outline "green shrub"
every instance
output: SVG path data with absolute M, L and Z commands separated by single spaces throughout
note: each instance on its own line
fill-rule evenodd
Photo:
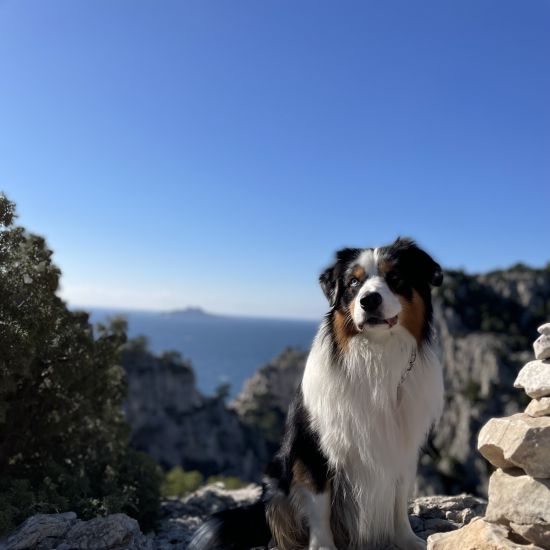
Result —
M 118 511 L 126 512 L 140 521 L 144 528 L 150 527 L 155 519 L 158 507 L 160 476 L 158 469 L 150 459 L 129 448 L 129 429 L 124 421 L 121 407 L 126 389 L 124 372 L 120 365 L 120 351 L 126 340 L 126 323 L 120 319 L 92 328 L 86 313 L 70 311 L 56 293 L 60 275 L 43 238 L 30 234 L 14 224 L 15 206 L 0 194 L 0 532 L 5 532 L 33 513 L 73 511 L 85 518 Z
M 204 479 L 201 473 L 195 470 L 186 472 L 180 466 L 176 466 L 166 473 L 161 486 L 161 496 L 170 497 L 176 496 L 181 497 L 196 490 L 204 483 Z
M 164 497 L 183 497 L 190 493 L 195 491 L 203 485 L 215 483 L 222 483 L 226 489 L 231 490 L 239 489 L 247 486 L 248 484 L 237 477 L 231 476 L 210 476 L 205 480 L 203 476 L 200 472 L 194 470 L 190 471 L 186 471 L 179 466 L 171 468 L 165 475 L 161 487 L 161 495 Z
M 211 476 L 207 479 L 206 484 L 217 483 L 222 483 L 227 490 L 234 490 L 242 488 L 248 486 L 250 482 L 246 482 L 237 477 L 233 476 Z

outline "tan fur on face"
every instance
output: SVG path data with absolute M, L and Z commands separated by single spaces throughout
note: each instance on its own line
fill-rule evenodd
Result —
M 413 290 L 411 302 L 402 296 L 398 296 L 402 306 L 402 310 L 399 315 L 399 321 L 411 334 L 417 341 L 419 345 L 422 341 L 425 318 L 425 305 L 423 300 L 416 290 Z
M 359 333 L 354 324 L 351 315 L 355 302 L 355 298 L 349 305 L 349 311 L 344 312 L 336 311 L 333 320 L 333 328 L 336 342 L 340 350 L 345 351 L 349 345 L 349 341 L 351 338 Z
M 366 276 L 364 268 L 360 266 L 356 266 L 358 267 L 355 267 L 351 274 L 353 278 L 354 277 L 358 279 L 358 280 L 362 282 L 365 278 Z

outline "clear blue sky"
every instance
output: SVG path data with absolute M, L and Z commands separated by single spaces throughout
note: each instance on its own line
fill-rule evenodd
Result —
M 318 273 L 341 245 L 369 246 L 386 243 L 399 234 L 413 236 L 445 266 L 481 271 L 522 261 L 538 266 L 550 261 L 550 3 L 546 0 L 425 0 L 412 1 L 234 0 L 115 0 L 0 0 L 0 186 L 18 205 L 21 224 L 46 236 L 64 273 L 62 294 L 71 304 L 166 309 L 196 304 L 218 312 L 314 318 L 326 308 L 316 281 Z

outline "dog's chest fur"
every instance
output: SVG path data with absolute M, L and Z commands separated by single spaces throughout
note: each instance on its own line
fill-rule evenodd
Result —
M 381 339 L 354 338 L 340 361 L 336 365 L 330 349 L 330 341 L 326 336 L 326 327 L 322 326 L 312 348 L 306 367 L 302 384 L 304 403 L 313 428 L 318 434 L 321 448 L 334 474 L 333 485 L 333 530 L 343 529 L 352 535 L 351 546 L 355 546 L 366 540 L 372 543 L 390 537 L 394 525 L 395 503 L 398 490 L 408 491 L 413 483 L 419 449 L 432 425 L 439 417 L 443 402 L 443 387 L 441 365 L 427 343 L 418 351 L 416 341 L 405 329 L 399 328 Z M 414 366 L 406 372 L 412 360 Z

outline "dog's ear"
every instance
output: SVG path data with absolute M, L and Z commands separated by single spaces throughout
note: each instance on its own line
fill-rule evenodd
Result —
M 319 278 L 320 285 L 331 307 L 334 307 L 339 301 L 343 287 L 342 277 L 344 273 L 346 265 L 358 255 L 358 249 L 346 248 L 339 250 L 336 254 L 336 258 L 334 263 L 322 272 Z
M 427 282 L 431 285 L 438 287 L 442 285 L 443 281 L 443 272 L 440 265 L 426 252 L 419 247 L 412 239 L 398 237 L 391 247 L 398 253 L 399 260 L 406 264 L 410 273 L 415 279 Z
M 337 265 L 335 264 L 324 270 L 319 279 L 320 286 L 328 301 L 330 306 L 333 307 L 337 303 L 341 286 L 339 283 L 339 279 L 336 272 L 337 270 Z

